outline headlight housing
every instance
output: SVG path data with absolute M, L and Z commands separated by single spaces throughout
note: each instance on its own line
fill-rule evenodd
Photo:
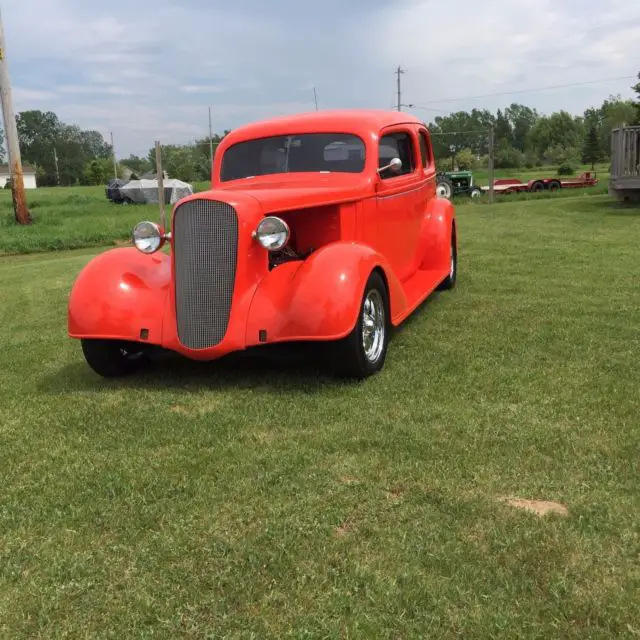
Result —
M 134 228 L 132 234 L 133 243 L 137 249 L 143 253 L 148 254 L 156 252 L 163 246 L 165 238 L 159 226 L 151 221 L 144 221 L 137 224 Z
M 264 248 L 270 251 L 276 251 L 283 248 L 288 242 L 290 235 L 290 229 L 286 222 L 280 218 L 274 216 L 264 217 L 259 224 L 253 235 Z

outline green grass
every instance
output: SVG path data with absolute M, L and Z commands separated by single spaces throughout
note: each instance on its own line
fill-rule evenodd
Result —
M 35 223 L 29 226 L 15 225 L 10 191 L 0 189 L 0 256 L 105 246 L 129 241 L 132 227 L 143 219 L 159 220 L 158 205 L 139 206 L 124 206 L 114 205 L 106 200 L 103 187 L 76 187 L 72 188 L 45 188 L 27 192 L 28 205 Z M 552 194 L 547 192 L 514 194 L 507 196 L 496 196 L 498 204 L 507 204 L 520 201 L 605 194 L 607 190 L 607 165 L 598 167 L 600 183 L 595 187 L 584 189 L 571 189 Z M 535 176 L 554 175 L 555 169 L 546 167 L 534 170 L 513 171 L 503 170 L 496 172 L 496 177 L 518 177 L 525 180 Z M 476 171 L 474 174 L 477 184 L 488 184 L 486 171 Z M 202 191 L 209 188 L 208 182 L 194 184 L 195 191 Z M 469 199 L 466 195 L 456 198 L 457 204 L 467 204 Z M 475 204 L 482 205 L 487 204 L 484 196 Z M 168 215 L 171 207 L 167 206 Z
M 85 366 L 77 343 L 66 338 L 66 299 L 75 275 L 97 250 L 4 258 L 0 263 L 0 386 L 0 638 L 442 638 L 624 638 L 640 633 L 639 490 L 638 486 L 640 354 L 640 289 L 637 278 L 640 211 L 597 197 L 458 207 L 461 250 L 459 287 L 431 297 L 393 338 L 384 372 L 360 384 L 338 383 L 302 362 L 259 361 L 243 358 L 204 365 L 167 357 L 139 377 L 113 382 L 102 381 Z M 503 495 L 557 501 L 568 506 L 569 516 L 536 516 L 497 501 Z

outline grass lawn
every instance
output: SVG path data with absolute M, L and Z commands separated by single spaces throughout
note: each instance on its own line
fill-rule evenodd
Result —
M 589 638 L 636 637 L 640 632 L 640 493 L 638 467 L 640 448 L 640 288 L 637 283 L 640 210 L 620 206 L 603 196 L 459 207 L 460 275 L 457 289 L 432 296 L 393 338 L 384 372 L 359 385 L 337 382 L 300 363 L 240 358 L 208 365 L 166 358 L 142 375 L 115 382 L 102 381 L 85 366 L 78 344 L 66 338 L 66 298 L 75 275 L 96 249 L 0 259 L 0 388 L 0 638 L 283 638 Z M 568 515 L 538 516 L 499 501 L 502 496 L 555 501 L 568 507 Z
M 133 227 L 138 222 L 145 219 L 159 221 L 159 210 L 157 205 L 141 206 L 124 206 L 114 205 L 105 198 L 104 187 L 74 187 L 70 188 L 42 188 L 27 192 L 28 205 L 34 220 L 34 225 L 21 227 L 15 224 L 10 191 L 0 189 L 0 256 L 7 255 L 105 246 L 128 241 Z M 507 196 L 496 196 L 496 204 L 507 205 L 526 200 L 544 200 L 568 197 L 573 198 L 579 195 L 598 195 L 606 193 L 608 180 L 607 165 L 598 166 L 599 185 L 584 189 L 566 189 L 552 194 L 548 192 L 534 193 L 520 193 Z M 496 172 L 496 177 L 514 177 L 526 180 L 535 177 L 555 175 L 555 168 L 544 167 L 530 170 L 501 170 Z M 488 184 L 486 169 L 473 172 L 476 183 L 482 185 Z M 209 189 L 209 182 L 193 184 L 195 192 Z M 465 205 L 470 201 L 467 195 L 455 198 L 457 203 Z M 487 205 L 487 197 L 483 196 L 475 205 Z M 167 206 L 168 215 L 172 207 Z

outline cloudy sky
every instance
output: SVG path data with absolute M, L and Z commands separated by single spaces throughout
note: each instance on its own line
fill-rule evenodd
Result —
M 326 0 L 182 0 L 182 5 L 170 0 L 126 2 L 122 0 L 0 0 L 16 111 L 33 109 L 54 110 L 63 121 L 98 130 L 107 137 L 113 130 L 118 155 L 146 154 L 157 137 L 164 143 L 187 142 L 208 132 L 208 105 L 213 107 L 214 129 L 218 131 L 269 116 L 313 109 L 313 85 L 317 88 L 320 108 L 366 107 L 391 108 L 395 101 L 395 69 L 399 64 L 408 71 L 402 77 L 405 102 L 424 106 L 407 110 L 428 121 L 443 111 L 484 107 L 494 110 L 518 100 L 546 112 L 563 108 L 576 113 L 614 93 L 631 98 L 633 79 L 618 79 L 640 71 L 640 0 L 610 0 L 605 4 L 591 0 Z M 606 82 L 526 93 L 522 90 L 571 83 L 586 83 L 602 80 Z M 483 96 L 503 92 L 510 95 Z

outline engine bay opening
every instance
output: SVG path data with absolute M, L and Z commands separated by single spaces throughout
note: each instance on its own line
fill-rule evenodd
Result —
M 330 205 L 329 206 L 315 207 L 273 214 L 283 219 L 289 227 L 291 235 L 288 244 L 280 250 L 269 253 L 269 266 L 270 270 L 282 264 L 292 261 L 304 260 L 320 247 L 340 239 L 340 205 Z

